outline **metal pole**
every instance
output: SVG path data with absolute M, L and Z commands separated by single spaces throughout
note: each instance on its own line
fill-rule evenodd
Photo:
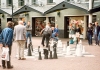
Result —
M 12 22 L 13 20 L 13 0 L 12 1 Z
M 93 7 L 93 0 L 89 0 L 89 9 L 90 11 Z M 92 13 L 90 13 L 89 16 L 89 23 L 92 23 Z
M 92 0 L 92 9 L 94 6 L 94 0 Z

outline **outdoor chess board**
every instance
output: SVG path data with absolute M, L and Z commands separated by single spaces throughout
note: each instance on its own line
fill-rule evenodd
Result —
M 66 55 L 66 48 L 63 47 L 57 47 L 57 55 L 59 59 L 59 57 L 64 57 L 67 58 L 67 57 L 79 57 L 79 56 L 76 56 L 75 52 L 76 48 L 71 48 L 70 51 L 72 53 L 70 55 Z M 38 53 L 38 48 L 33 48 L 33 51 L 31 51 L 32 52 L 32 56 L 28 56 L 28 49 L 26 49 L 24 50 L 24 56 L 25 56 L 25 58 L 34 58 L 34 59 L 38 59 L 39 56 L 39 53 Z M 82 57 L 95 57 L 95 56 L 88 52 L 84 52 Z M 41 55 L 42 56 L 42 60 L 44 58 L 44 54 L 43 54 L 43 48 L 40 47 Z M 50 49 L 52 50 L 52 56 L 53 56 L 53 48 Z M 15 56 L 18 57 L 18 55 Z M 49 57 L 50 54 L 48 56 Z M 50 53 L 50 52 L 49 53 Z

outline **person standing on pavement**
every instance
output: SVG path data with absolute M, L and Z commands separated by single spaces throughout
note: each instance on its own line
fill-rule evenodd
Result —
M 20 20 L 18 23 L 19 24 L 15 26 L 14 29 L 14 35 L 16 42 L 17 40 L 19 51 L 18 49 L 19 53 L 18 51 L 19 55 L 19 58 L 17 59 L 22 60 L 26 60 L 26 58 L 24 58 L 24 51 L 26 38 L 26 28 L 23 23 L 24 22 Z M 20 19 L 21 19 L 21 18 L 20 17 Z
M 45 47 L 44 41 L 46 40 L 46 48 L 44 48 L 44 55 L 45 57 L 43 58 L 48 59 L 48 50 L 50 37 L 52 33 L 52 30 L 50 26 L 50 23 L 48 23 L 45 28 L 41 31 L 41 34 L 43 34 L 42 41 L 42 43 L 40 43 L 44 46 L 42 47 Z
M 7 68 L 10 69 L 14 67 L 11 65 L 11 51 L 13 39 L 13 28 L 12 30 L 13 26 L 13 22 L 9 21 L 7 24 L 7 27 L 3 29 L 0 35 L 0 39 L 2 42 L 3 47 L 9 48 L 9 61 L 7 61 Z M 4 70 L 6 67 L 6 61 L 4 60 L 2 60 L 2 66 Z
M 80 40 L 81 28 L 80 30 L 79 24 L 76 24 L 75 31 L 77 41 L 76 44 L 78 44 Z
M 21 20 L 19 21 L 23 21 L 23 25 L 26 26 L 25 18 L 23 17 L 18 18 Z
M 29 37 L 29 41 L 32 42 L 31 37 L 32 39 L 32 33 L 31 35 L 32 31 L 32 25 L 31 27 L 30 22 L 29 20 L 26 26 L 26 35 L 27 41 L 28 43 L 28 39 Z
M 88 44 L 91 45 L 92 45 L 92 40 L 93 32 L 92 23 L 90 23 L 88 28 L 87 29 L 87 34 Z
M 95 22 L 95 25 L 93 30 L 95 42 L 95 45 L 99 46 L 98 36 L 100 28 L 100 25 L 99 27 L 98 22 Z

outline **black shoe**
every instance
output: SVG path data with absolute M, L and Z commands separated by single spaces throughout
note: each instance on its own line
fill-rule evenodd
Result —
M 6 68 L 8 69 L 12 69 L 14 67 L 12 66 L 8 67 Z
M 6 66 L 2 66 L 4 70 L 6 67 Z

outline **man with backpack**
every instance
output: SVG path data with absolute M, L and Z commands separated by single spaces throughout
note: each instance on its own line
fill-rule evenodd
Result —
M 44 51 L 45 59 L 48 59 L 48 50 L 50 37 L 52 33 L 52 30 L 50 26 L 50 24 L 49 22 L 46 26 L 41 32 L 43 35 L 42 39 L 42 43 L 41 43 L 43 46 L 44 47 Z M 44 43 L 44 42 L 46 39 L 46 47 Z

